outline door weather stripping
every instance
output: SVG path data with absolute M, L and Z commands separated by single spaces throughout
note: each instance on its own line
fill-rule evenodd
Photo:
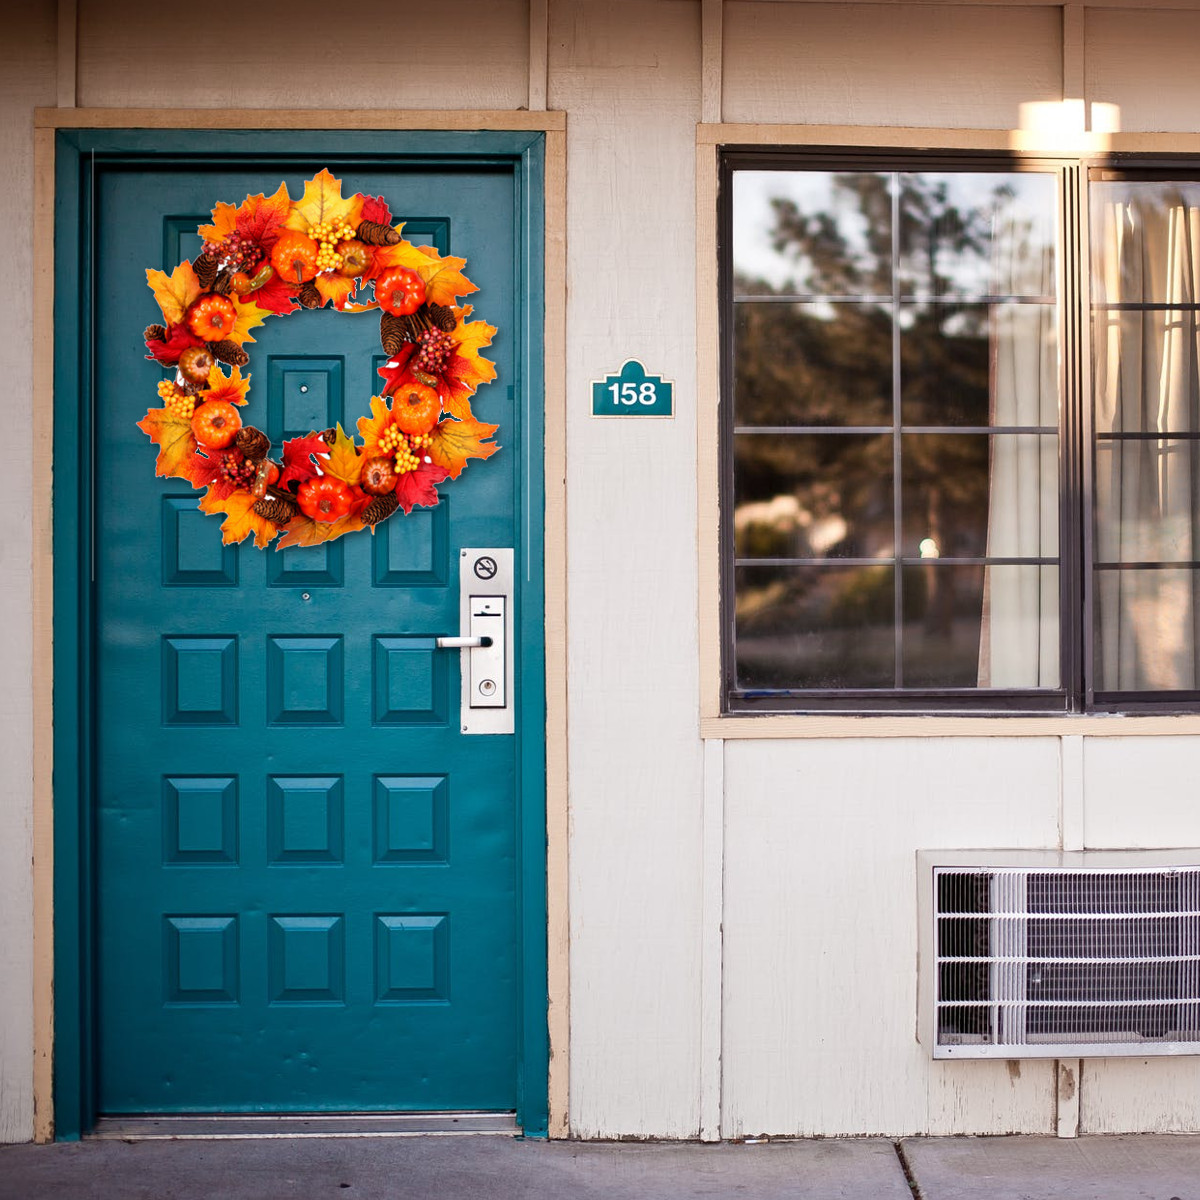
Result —
M 465 1134 L 519 1135 L 521 1131 L 512 1112 L 415 1112 L 411 1113 L 300 1114 L 150 1115 L 100 1118 L 89 1137 L 98 1140 L 152 1140 L 182 1138 L 221 1139 L 322 1137 L 363 1137 Z

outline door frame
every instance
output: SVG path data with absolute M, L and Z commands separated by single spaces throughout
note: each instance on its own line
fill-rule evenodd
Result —
M 91 914 L 93 907 L 90 574 L 86 488 L 53 490 L 52 479 L 90 478 L 90 365 L 87 361 L 92 229 L 89 202 L 95 166 L 227 154 L 277 157 L 285 171 L 289 141 L 304 137 L 304 155 L 341 160 L 415 153 L 512 164 L 517 179 L 525 337 L 523 391 L 545 402 L 529 404 L 530 434 L 522 509 L 531 547 L 542 552 L 543 637 L 523 666 L 545 682 L 545 705 L 526 708 L 521 725 L 518 895 L 523 963 L 517 1121 L 527 1136 L 567 1136 L 567 835 L 565 607 L 565 117 L 563 113 L 69 110 L 47 109 L 35 112 L 34 409 L 60 416 L 34 429 L 34 662 L 35 1137 L 40 1141 L 77 1139 L 94 1124 L 94 1012 Z M 540 478 L 534 456 L 538 435 L 544 447 Z

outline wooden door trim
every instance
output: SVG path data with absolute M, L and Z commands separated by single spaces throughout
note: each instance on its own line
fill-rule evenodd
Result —
M 544 889 L 526 909 L 526 936 L 537 921 L 545 936 L 540 1011 L 535 1011 L 527 978 L 523 1033 L 546 1043 L 523 1064 L 545 1078 L 549 1137 L 566 1137 L 568 1130 L 568 1010 L 565 422 L 565 113 L 469 112 L 38 109 L 35 113 L 34 328 L 34 407 L 42 413 L 54 412 L 56 368 L 61 381 L 71 378 L 70 348 L 56 341 L 56 333 L 71 332 L 70 298 L 55 295 L 56 254 L 78 265 L 84 248 L 64 237 L 56 247 L 56 218 L 77 231 L 79 197 L 55 149 L 60 130 L 101 130 L 106 148 L 117 149 L 124 131 L 349 130 L 529 133 L 526 158 L 540 141 L 541 226 L 528 228 L 540 245 L 543 263 L 542 375 L 544 395 L 543 509 L 545 702 L 544 757 L 545 776 Z M 33 423 L 34 759 L 34 863 L 35 1139 L 78 1136 L 81 1114 L 55 1113 L 55 1058 L 80 1062 L 90 1034 L 82 1014 L 72 1038 L 54 1005 L 79 1001 L 79 985 L 91 972 L 79 935 L 83 898 L 87 896 L 86 828 L 63 828 L 70 815 L 88 811 L 84 766 L 89 759 L 87 722 L 79 701 L 87 686 L 77 642 L 84 584 L 70 564 L 55 560 L 53 508 L 54 430 L 50 420 Z M 64 941 L 79 948 L 69 980 L 61 962 Z M 542 830 L 525 831 L 526 853 L 542 849 Z M 69 486 L 72 465 L 59 458 L 59 487 Z M 81 148 L 72 149 L 77 171 Z M 64 897 L 62 879 L 73 884 Z

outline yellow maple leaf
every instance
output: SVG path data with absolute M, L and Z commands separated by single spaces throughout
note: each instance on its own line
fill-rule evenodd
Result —
M 370 417 L 359 417 L 357 424 L 358 432 L 364 443 L 363 452 L 365 456 L 370 457 L 379 453 L 378 444 L 385 430 L 392 424 L 391 409 L 389 403 L 379 396 L 372 396 L 370 400 Z
M 429 451 L 430 457 L 435 464 L 445 469 L 452 479 L 457 479 L 469 458 L 487 459 L 500 448 L 498 444 L 485 441 L 498 430 L 498 425 L 481 423 L 473 419 L 465 420 L 442 420 L 434 430 Z
M 239 302 L 235 304 L 236 314 L 235 324 L 228 334 L 228 339 L 240 345 L 248 341 L 252 343 L 255 339 L 249 335 L 249 330 L 263 324 L 265 318 L 273 314 L 268 310 L 260 309 L 254 302 L 246 303 Z
M 452 256 L 442 258 L 434 248 L 425 246 L 417 248 L 426 259 L 425 265 L 416 267 L 425 283 L 427 300 L 431 303 L 453 307 L 456 298 L 478 291 L 478 287 L 461 273 L 461 268 L 466 265 L 466 259 Z
M 250 385 L 251 375 L 242 377 L 240 367 L 234 366 L 229 376 L 225 375 L 218 363 L 214 362 L 209 372 L 206 388 L 202 390 L 201 395 L 205 401 L 216 400 L 225 401 L 237 405 L 245 405 L 248 401 L 247 395 Z
M 306 233 L 311 225 L 329 222 L 344 222 L 356 228 L 361 218 L 363 198 L 357 194 L 348 198 L 341 197 L 341 180 L 333 177 L 327 169 L 323 169 L 314 178 L 306 182 L 303 197 L 298 201 L 294 201 L 287 222 L 287 227 Z
M 348 300 L 353 294 L 357 286 L 357 279 L 349 278 L 329 272 L 325 272 L 317 276 L 314 281 L 316 287 L 322 298 L 323 303 L 332 302 L 334 307 L 340 311 L 344 311 Z
M 421 272 L 431 272 L 436 269 L 427 254 L 407 241 L 403 240 L 397 244 L 383 246 L 375 248 L 372 276 L 379 274 L 385 269 L 396 267 L 406 267 Z
M 349 533 L 359 531 L 365 527 L 364 522 L 357 515 L 348 515 L 335 522 L 316 522 L 303 514 L 299 514 L 287 525 L 284 537 L 275 548 L 281 550 L 290 546 L 309 546 L 320 545 Z
M 200 237 L 209 242 L 219 243 L 231 233 L 235 231 L 237 214 L 238 210 L 236 206 L 223 202 L 219 202 L 212 210 L 213 225 L 200 225 L 196 231 Z
M 354 441 L 346 435 L 339 423 L 336 427 L 335 440 L 330 448 L 328 457 L 322 465 L 323 473 L 333 476 L 351 485 L 358 485 L 361 473 L 362 458 L 357 454 Z
M 214 497 L 210 489 L 200 501 L 200 510 L 208 514 L 226 513 L 226 520 L 220 525 L 224 544 L 238 544 L 253 533 L 256 547 L 263 549 L 270 545 L 278 531 L 274 523 L 254 512 L 253 507 L 257 500 L 251 493 L 239 490 L 221 499 Z
M 202 289 L 190 262 L 184 261 L 177 266 L 170 276 L 159 270 L 147 269 L 146 277 L 166 322 L 171 325 L 181 324 L 188 308 L 201 293 Z
M 161 448 L 156 463 L 156 476 L 179 477 L 190 480 L 190 468 L 197 445 L 189 420 L 174 414 L 166 408 L 152 409 L 137 425 Z

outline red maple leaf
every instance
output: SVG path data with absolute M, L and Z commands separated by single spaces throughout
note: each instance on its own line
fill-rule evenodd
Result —
M 389 358 L 378 370 L 378 374 L 387 382 L 381 394 L 390 395 L 403 383 L 413 381 L 411 374 L 408 370 L 408 364 L 416 350 L 416 345 L 412 343 L 405 343 L 397 353 Z
M 289 439 L 283 443 L 283 458 L 284 466 L 276 486 L 285 489 L 293 480 L 298 482 L 315 477 L 318 473 L 312 456 L 328 457 L 330 448 L 319 434 L 311 433 L 305 437 Z
M 243 303 L 253 301 L 258 307 L 279 315 L 289 315 L 300 307 L 295 297 L 297 290 L 294 285 L 290 285 L 278 275 L 273 273 L 270 279 L 259 289 L 238 299 Z
M 191 333 L 187 327 L 181 324 L 167 326 L 167 341 L 147 340 L 146 345 L 150 353 L 146 357 L 157 361 L 164 366 L 171 366 L 177 364 L 183 351 L 192 346 L 199 346 L 204 344 L 202 340 Z
M 412 471 L 401 475 L 395 491 L 399 503 L 405 514 L 409 514 L 414 506 L 433 507 L 437 505 L 440 499 L 435 486 L 448 478 L 448 472 L 441 467 L 429 462 L 422 462 L 419 467 Z
M 363 196 L 364 203 L 360 220 L 371 221 L 391 226 L 392 222 L 392 217 L 389 207 L 382 196 L 375 197 Z

